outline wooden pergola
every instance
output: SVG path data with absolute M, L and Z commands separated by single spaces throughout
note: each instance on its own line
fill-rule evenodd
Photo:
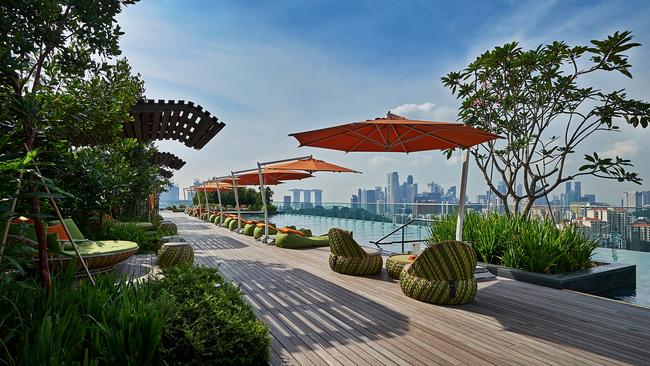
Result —
M 171 153 L 167 152 L 156 152 L 151 159 L 154 164 L 161 166 L 163 166 L 176 170 L 180 169 L 187 163 L 175 155 Z
M 170 170 L 160 167 L 158 173 L 159 176 L 169 179 L 171 179 L 174 173 Z
M 191 148 L 200 149 L 216 135 L 225 125 L 199 105 L 181 100 L 177 101 L 170 100 L 166 102 L 162 100 L 148 100 L 140 102 L 132 107 L 131 114 L 135 119 L 124 124 L 124 136 L 134 138 L 142 141 L 163 140 L 176 140 Z

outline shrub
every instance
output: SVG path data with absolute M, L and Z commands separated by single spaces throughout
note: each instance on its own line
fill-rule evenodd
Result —
M 479 261 L 540 273 L 558 273 L 571 272 L 592 266 L 591 257 L 593 251 L 599 245 L 594 240 L 584 238 L 579 234 L 574 226 L 566 226 L 560 229 L 549 219 L 533 219 L 518 215 L 508 216 L 495 213 L 484 215 L 471 211 L 466 217 L 464 224 L 463 235 L 464 241 L 471 243 L 475 250 Z M 431 226 L 431 242 L 455 239 L 456 216 L 446 216 Z
M 2 327 L 0 334 L 0 358 L 3 364 L 41 365 L 52 364 L 85 364 L 92 365 L 129 364 L 148 365 L 156 363 L 163 320 L 150 303 L 144 300 L 148 297 L 148 290 L 129 286 L 124 280 L 116 282 L 116 278 L 110 275 L 96 276 L 96 287 L 86 281 L 76 282 L 69 274 L 54 277 L 50 296 L 33 280 L 21 282 L 11 281 L 0 283 L 0 323 Z
M 161 357 L 167 364 L 224 364 L 233 365 L 268 364 L 268 354 L 269 340 L 265 324 L 257 319 L 251 306 L 244 301 L 238 288 L 232 284 L 223 280 L 216 269 L 180 265 L 164 270 L 164 278 L 148 281 L 142 285 L 151 291 L 159 314 L 166 314 L 167 319 L 162 330 L 160 352 Z

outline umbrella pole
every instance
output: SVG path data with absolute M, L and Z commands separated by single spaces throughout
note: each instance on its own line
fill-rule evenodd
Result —
M 223 210 L 221 197 L 220 193 L 219 180 L 217 180 L 217 195 L 219 206 L 219 214 L 220 218 L 223 218 Z
M 206 182 L 204 180 L 203 184 L 204 192 L 204 197 L 206 201 L 206 208 L 208 219 L 209 219 L 210 214 L 210 210 L 209 206 L 207 190 Z
M 265 244 L 268 240 L 268 214 L 266 201 L 266 197 L 262 170 L 262 166 L 258 161 L 258 172 L 260 185 L 260 189 L 261 197 L 263 202 L 264 222 L 264 236 L 261 241 Z
M 241 218 L 240 207 L 238 197 L 237 187 L 236 180 L 234 172 L 231 172 L 233 188 L 236 206 L 237 212 L 237 224 L 238 232 L 241 228 Z
M 469 160 L 469 149 L 465 149 L 464 159 L 463 161 L 461 177 L 460 193 L 458 209 L 458 213 L 456 229 L 456 241 L 463 241 L 463 233 L 464 215 L 465 201 L 467 181 Z

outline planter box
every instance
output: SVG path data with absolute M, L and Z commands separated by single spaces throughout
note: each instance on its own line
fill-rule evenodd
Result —
M 616 263 L 606 263 L 592 268 L 569 273 L 555 274 L 542 274 L 491 264 L 479 263 L 479 265 L 484 266 L 494 275 L 507 278 L 552 288 L 561 289 L 566 289 L 593 294 L 600 294 L 617 289 L 627 289 L 636 287 L 636 266 Z

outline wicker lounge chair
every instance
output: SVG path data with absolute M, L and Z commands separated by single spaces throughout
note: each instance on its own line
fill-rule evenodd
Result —
M 332 270 L 339 273 L 353 275 L 365 275 L 380 273 L 383 264 L 383 260 L 379 251 L 369 248 L 362 248 L 353 238 L 351 232 L 336 228 L 331 228 L 328 235 L 330 243 L 331 253 L 329 257 L 329 265 Z
M 139 247 L 137 243 L 128 241 L 107 240 L 97 241 L 91 241 L 86 239 L 81 232 L 72 219 L 64 219 L 63 221 L 75 242 L 79 251 L 90 271 L 94 273 L 104 272 L 110 270 L 120 263 L 126 260 L 136 253 Z M 63 253 L 66 256 L 53 256 L 49 258 L 53 268 L 64 268 L 72 264 L 76 265 L 80 269 L 81 265 L 76 257 L 76 254 L 69 241 L 63 241 Z M 60 221 L 50 222 L 50 227 L 60 224 Z M 64 238 L 59 237 L 59 239 L 68 239 Z
M 424 250 L 413 263 L 405 267 L 400 277 L 400 287 L 405 295 L 418 300 L 436 304 L 462 304 L 472 302 L 478 289 L 474 274 L 477 261 L 475 252 L 469 244 L 455 241 L 445 241 L 431 246 Z

